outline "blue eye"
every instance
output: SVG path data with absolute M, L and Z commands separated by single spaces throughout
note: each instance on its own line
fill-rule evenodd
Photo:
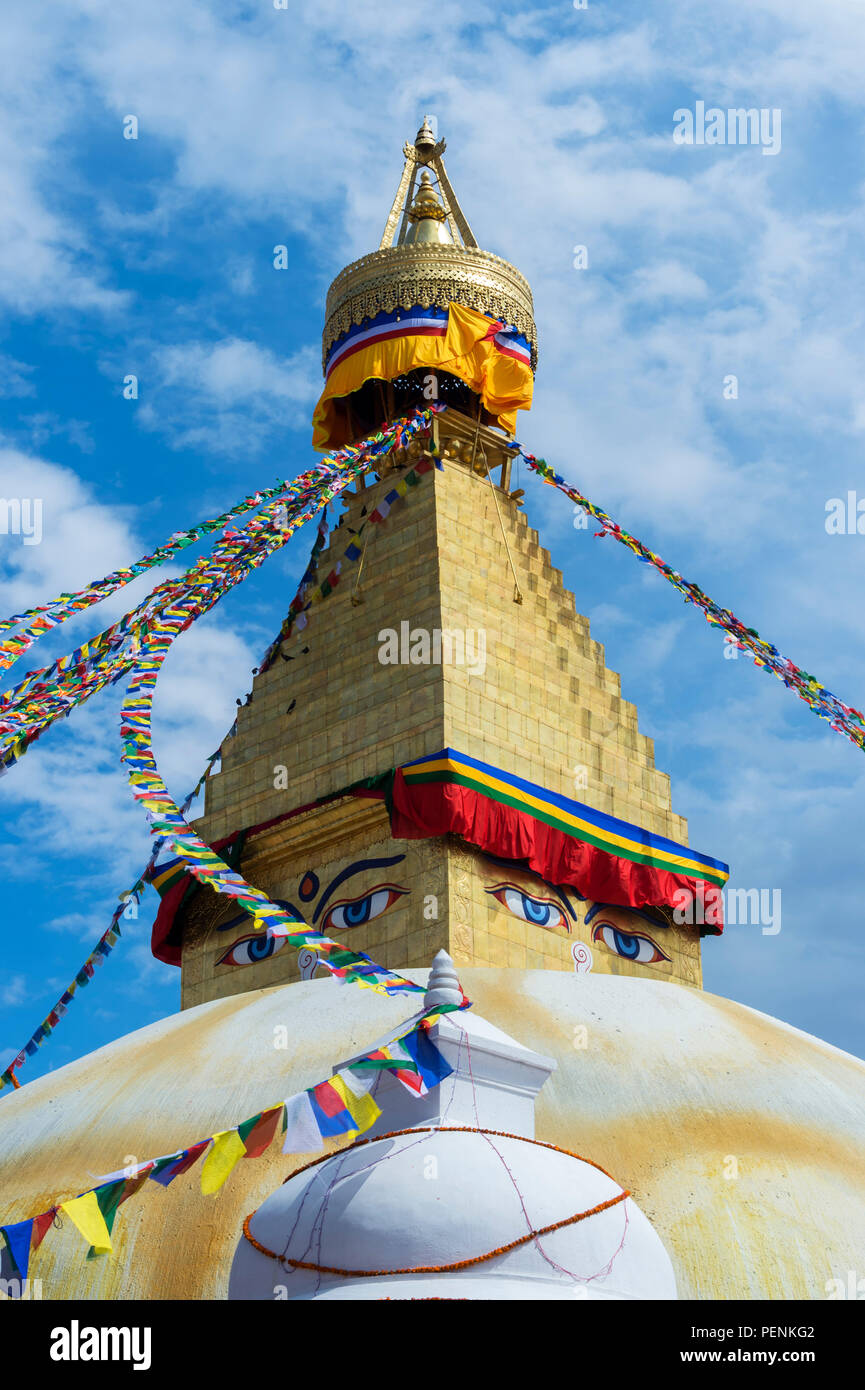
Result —
M 511 885 L 505 884 L 486 890 L 511 913 L 522 920 L 547 929 L 553 929 L 567 924 L 561 908 L 553 901 L 534 897 Z
M 549 904 L 542 901 L 533 899 L 521 894 L 521 906 L 527 920 L 531 921 L 544 926 L 548 924 L 553 914 L 553 910 Z
M 670 959 L 656 945 L 652 939 L 642 934 L 624 932 L 610 923 L 599 922 L 594 928 L 592 934 L 593 940 L 601 942 L 617 955 L 625 959 L 641 963 L 656 963 Z
M 382 885 L 374 890 L 356 899 L 336 904 L 329 909 L 321 925 L 321 930 L 325 934 L 332 930 L 339 930 L 360 926 L 378 917 L 388 910 L 407 891 L 392 885 Z
M 369 919 L 372 903 L 372 895 L 368 895 L 359 901 L 345 905 L 342 909 L 343 920 L 346 926 L 356 926 L 364 923 Z
M 216 964 L 249 965 L 268 959 L 285 945 L 286 938 L 270 937 L 263 931 L 234 943 Z
M 614 928 L 613 936 L 615 948 L 621 956 L 632 959 L 638 958 L 640 953 L 640 939 L 635 936 L 624 933 Z

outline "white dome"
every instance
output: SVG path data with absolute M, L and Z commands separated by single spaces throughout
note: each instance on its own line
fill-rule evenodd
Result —
M 267 1250 L 332 1269 L 371 1271 L 365 1278 L 298 1269 L 262 1253 L 241 1235 L 230 1274 L 229 1299 L 391 1298 L 554 1299 L 560 1298 L 673 1299 L 677 1296 L 671 1261 L 650 1223 L 630 1198 L 621 1199 L 622 1187 L 590 1163 L 529 1139 L 443 1128 L 374 1139 L 296 1174 L 266 1199 L 249 1221 L 249 1232 Z M 462 1270 L 388 1276 L 380 1272 L 448 1265 L 472 1259 L 616 1198 L 615 1205 Z

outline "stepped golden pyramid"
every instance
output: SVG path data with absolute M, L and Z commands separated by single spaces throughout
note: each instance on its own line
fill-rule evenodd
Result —
M 319 599 L 258 676 L 208 787 L 198 832 L 216 848 L 227 842 L 244 877 L 320 930 L 421 983 L 440 951 L 433 990 L 462 988 L 472 1001 L 468 1073 L 458 1040 L 452 1093 L 434 1114 L 481 1134 L 483 1120 L 530 1094 L 535 1118 L 514 1120 L 519 1133 L 577 1153 L 608 1170 L 634 1197 L 633 1231 L 645 1220 L 682 1298 L 819 1298 L 860 1259 L 865 1226 L 863 1063 L 787 1025 L 702 990 L 699 928 L 678 923 L 667 905 L 608 903 L 541 876 L 527 860 L 496 853 L 495 816 L 481 838 L 393 817 L 397 791 L 386 775 L 399 768 L 421 788 L 447 777 L 453 786 L 498 788 L 500 805 L 584 807 L 602 823 L 670 841 L 688 864 L 686 823 L 672 811 L 670 785 L 587 624 L 524 515 L 514 482 L 516 410 L 528 408 L 538 349 L 530 287 L 512 265 L 479 249 L 444 169 L 443 149 L 425 121 L 406 159 L 380 248 L 341 272 L 329 291 L 324 338 L 325 387 L 314 418 L 319 448 L 357 441 L 413 408 L 441 402 L 427 433 L 392 451 L 350 491 L 307 580 Z M 31 1083 L 5 1101 L 0 1142 L 2 1209 L 14 1221 L 81 1191 L 95 1176 L 185 1147 L 316 1083 L 410 1015 L 411 1002 L 317 977 L 313 955 L 256 933 L 234 904 L 201 888 L 156 923 L 154 953 L 181 966 L 182 1011 Z M 201 1195 L 194 1172 L 164 1189 L 150 1182 L 120 1212 L 111 1256 L 84 1262 L 79 1234 L 67 1223 L 32 1258 L 44 1298 L 225 1298 L 245 1219 L 313 1154 L 283 1156 L 277 1143 L 253 1163 L 240 1162 L 218 1197 Z M 347 1199 L 340 1216 L 357 1267 L 398 1268 L 402 1235 L 383 1245 Z M 616 1272 L 614 1247 L 607 1271 L 580 1276 L 593 1297 L 643 1297 L 655 1252 Z M 558 1297 L 535 1271 L 495 1281 L 461 1279 L 459 1297 Z M 425 1232 L 432 1186 L 403 1173 L 395 1187 L 402 1205 L 388 1221 Z M 439 1270 L 463 1259 L 465 1222 L 452 1193 L 451 1225 L 430 1240 Z M 271 1297 L 389 1297 L 354 1286 L 321 1291 L 320 1283 Z M 502 1196 L 494 1245 L 518 1235 L 518 1212 Z M 418 1120 L 386 1114 L 371 1135 L 431 1122 L 429 1106 Z M 465 1192 L 487 1181 L 471 1150 L 461 1161 Z M 454 1274 L 442 1271 L 422 1295 L 404 1289 L 392 1296 L 448 1296 Z M 239 1297 L 251 1296 L 239 1254 Z

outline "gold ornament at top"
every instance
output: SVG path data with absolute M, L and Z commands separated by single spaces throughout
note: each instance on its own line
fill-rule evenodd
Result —
M 511 263 L 479 248 L 450 183 L 443 161 L 445 140 L 438 141 L 426 116 L 413 144 L 404 144 L 404 169 L 378 250 L 348 265 L 335 279 L 328 290 L 323 338 L 323 365 L 333 344 L 346 332 L 380 313 L 435 305 L 445 310 L 451 301 L 490 315 L 514 327 L 531 345 L 533 371 L 537 364 L 537 338 L 531 289 L 527 281 Z
M 420 188 L 414 203 L 407 211 L 406 216 L 412 225 L 407 232 L 404 244 L 409 245 L 436 243 L 441 244 L 453 244 L 453 239 L 447 225 L 447 213 L 439 199 L 428 172 L 425 169 L 421 175 Z
M 417 162 L 423 164 L 429 163 L 437 153 L 443 152 L 446 143 L 442 141 L 439 147 L 436 141 L 435 133 L 429 123 L 429 117 L 425 115 L 423 123 L 416 136 L 413 147 L 408 145 L 404 146 L 404 151 L 413 150 Z

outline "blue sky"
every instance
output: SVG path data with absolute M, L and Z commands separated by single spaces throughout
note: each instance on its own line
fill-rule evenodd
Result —
M 865 488 L 863 472 L 863 30 L 859 0 L 769 0 L 528 6 L 438 3 L 433 17 L 397 4 L 221 3 L 135 7 L 59 1 L 50 15 L 5 9 L 0 46 L 4 116 L 0 134 L 0 496 L 44 499 L 43 543 L 0 536 L 0 608 L 6 614 L 112 570 L 256 487 L 308 467 L 326 285 L 347 261 L 377 246 L 401 167 L 401 146 L 429 111 L 448 140 L 448 170 L 480 244 L 516 262 L 533 284 L 541 344 L 535 403 L 520 438 L 671 563 L 854 706 L 865 701 L 864 537 L 826 535 L 826 500 Z M 725 661 L 720 634 L 626 551 L 576 528 L 567 500 L 524 479 L 528 510 L 639 714 L 696 848 L 730 861 L 734 885 L 782 892 L 781 931 L 741 926 L 703 944 L 706 986 L 865 1055 L 861 884 L 865 758 L 745 659 Z M 65 988 L 148 855 L 148 833 L 119 769 L 116 689 L 50 732 L 0 787 L 5 970 L 0 980 L 0 1047 L 4 1066 Z M 304 568 L 311 538 L 305 535 L 186 635 L 167 661 L 156 703 L 156 751 L 179 800 L 223 735 Z M 150 900 L 24 1077 L 29 1078 L 178 1008 L 180 974 L 149 956 Z M 755 146 L 676 146 L 673 113 L 700 102 L 781 110 L 782 149 L 772 158 Z M 137 584 L 65 630 L 45 656 L 82 640 L 146 591 Z M 120 383 L 131 372 L 141 380 L 138 401 L 123 400 Z M 273 269 L 274 245 L 289 246 L 290 269 Z M 123 139 L 125 116 L 138 117 L 138 140 Z M 738 399 L 724 399 L 724 377 L 738 377 Z M 588 247 L 588 268 L 573 268 L 576 245 Z

